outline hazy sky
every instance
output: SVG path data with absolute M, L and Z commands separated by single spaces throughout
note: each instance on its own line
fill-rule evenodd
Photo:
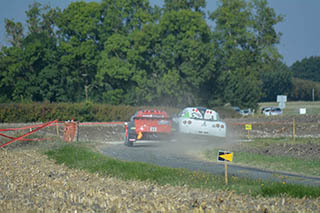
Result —
M 315 56 L 320 56 L 320 28 L 317 24 L 320 19 L 320 0 L 268 0 L 270 7 L 274 8 L 277 14 L 281 14 L 285 16 L 285 20 L 276 26 L 276 30 L 283 33 L 279 47 L 279 51 L 283 55 L 285 63 L 290 66 L 293 63 L 306 57 Z M 20 21 L 24 23 L 26 18 L 25 11 L 28 10 L 28 5 L 32 3 L 35 0 L 0 0 L 0 45 L 7 45 L 5 35 L 4 18 L 14 19 L 16 21 Z M 65 8 L 68 4 L 75 0 L 38 0 L 38 2 L 48 4 L 53 7 Z M 207 0 L 207 9 L 211 11 L 215 10 L 217 6 L 217 0 Z M 162 5 L 164 0 L 149 0 L 153 4 Z

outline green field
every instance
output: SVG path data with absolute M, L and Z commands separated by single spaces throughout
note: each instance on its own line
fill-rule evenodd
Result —
M 319 114 L 320 114 L 320 101 L 311 102 L 299 101 L 297 102 L 286 102 L 286 106 L 284 110 L 283 111 L 283 115 L 299 115 L 299 112 L 300 108 L 304 108 L 306 109 L 306 113 L 310 115 Z M 260 113 L 261 108 L 265 107 L 278 106 L 278 103 L 276 102 L 263 102 L 258 104 L 260 109 L 259 111 Z

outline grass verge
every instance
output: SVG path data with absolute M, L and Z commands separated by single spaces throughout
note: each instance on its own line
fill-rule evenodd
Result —
M 270 154 L 270 155 L 258 153 L 255 153 L 251 151 L 246 151 L 246 149 L 240 149 L 240 151 L 234 151 L 233 163 L 236 164 L 246 165 L 270 170 L 279 171 L 291 172 L 303 175 L 307 175 L 320 176 L 320 162 L 319 158 L 312 158 L 312 156 L 308 156 L 308 158 L 304 158 L 292 156 L 278 156 Z M 252 148 L 264 149 L 264 147 L 270 147 L 280 145 L 282 146 L 286 144 L 289 147 L 293 145 L 302 145 L 308 143 L 320 144 L 319 139 L 309 138 L 299 138 L 295 141 L 288 140 L 288 138 L 259 138 L 254 140 L 248 144 L 243 144 L 244 146 L 248 146 Z M 207 159 L 214 161 L 216 161 L 216 157 L 219 149 L 214 149 L 212 150 L 207 150 L 204 154 Z M 285 148 L 285 152 L 290 148 Z
M 289 184 L 266 182 L 259 180 L 255 180 L 240 178 L 233 176 L 229 177 L 229 184 L 225 185 L 224 180 L 224 176 L 214 175 L 198 171 L 199 172 L 194 172 L 184 169 L 178 169 L 163 167 L 137 162 L 127 162 L 113 159 L 99 153 L 93 151 L 86 147 L 73 144 L 68 144 L 46 152 L 45 153 L 49 158 L 54 160 L 60 164 L 64 164 L 69 167 L 72 168 L 85 170 L 92 173 L 99 173 L 100 175 L 120 178 L 124 180 L 132 180 L 147 181 L 162 185 L 184 186 L 207 189 L 214 190 L 233 190 L 239 193 L 244 193 L 253 195 L 272 196 L 281 196 L 296 197 L 300 198 L 307 197 L 311 198 L 320 197 L 320 187 L 296 186 L 298 185 Z

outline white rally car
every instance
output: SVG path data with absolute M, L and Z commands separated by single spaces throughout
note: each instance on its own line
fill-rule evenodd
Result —
M 227 129 L 226 123 L 220 120 L 219 115 L 216 111 L 202 107 L 187 107 L 180 112 L 173 120 L 176 124 L 178 132 L 188 134 L 201 135 L 221 137 L 226 137 L 226 133 Z

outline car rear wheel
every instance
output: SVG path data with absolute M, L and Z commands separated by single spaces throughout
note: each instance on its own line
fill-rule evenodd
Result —
M 131 121 L 128 125 L 128 127 L 125 138 L 124 143 L 126 146 L 131 147 L 133 146 L 133 141 L 135 138 L 135 133 L 134 135 L 131 129 L 131 127 L 135 126 L 134 125 Z
M 129 147 L 132 147 L 133 145 L 133 141 L 129 140 L 132 139 L 133 139 L 135 138 L 131 136 L 133 135 L 128 133 L 128 136 L 125 136 L 124 142 L 124 146 L 125 145 Z

